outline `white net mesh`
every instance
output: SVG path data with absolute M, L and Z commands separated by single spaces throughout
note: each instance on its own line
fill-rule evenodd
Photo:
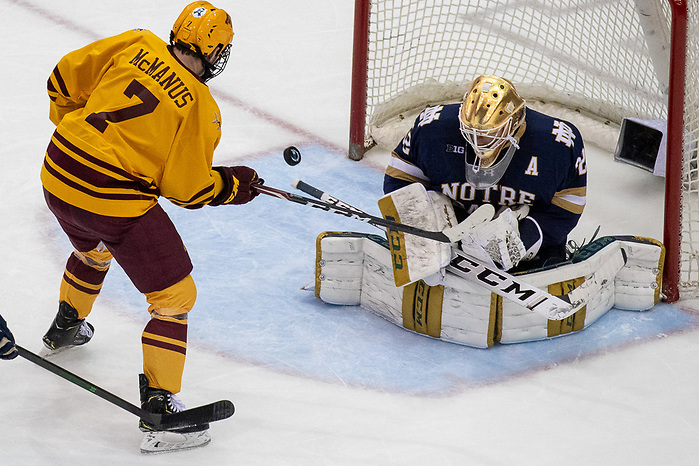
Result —
M 652 0 L 601 1 L 557 0 L 504 1 L 500 0 L 451 1 L 439 0 L 383 0 L 372 2 L 370 30 L 367 99 L 367 141 L 376 140 L 370 127 L 383 128 L 391 118 L 406 117 L 433 103 L 459 100 L 473 78 L 481 74 L 492 74 L 506 77 L 515 83 L 522 94 L 529 99 L 553 101 L 618 124 L 625 115 L 648 119 L 666 118 L 666 101 L 669 36 L 669 7 Z M 652 42 L 646 41 L 647 31 L 651 32 Z M 637 8 L 643 8 L 644 14 L 639 14 Z
M 474 78 L 482 74 L 494 74 L 509 78 L 532 107 L 541 108 L 542 103 L 563 105 L 569 112 L 558 115 L 577 124 L 586 140 L 613 151 L 618 137 L 618 125 L 625 116 L 657 121 L 667 119 L 667 97 L 669 77 L 671 9 L 668 0 L 373 0 L 370 13 L 365 147 L 377 144 L 389 150 L 395 147 L 422 109 L 433 104 L 459 101 Z M 688 1 L 689 16 L 684 141 L 684 171 L 682 204 L 681 289 L 685 292 L 699 290 L 699 168 L 697 162 L 697 145 L 699 141 L 699 7 L 696 1 Z

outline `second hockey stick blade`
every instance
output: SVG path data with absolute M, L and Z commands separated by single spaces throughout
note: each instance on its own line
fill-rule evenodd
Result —
M 221 400 L 213 403 L 192 408 L 179 412 L 167 415 L 153 415 L 156 430 L 167 430 L 204 424 L 229 418 L 234 414 L 235 410 L 233 403 L 228 400 Z

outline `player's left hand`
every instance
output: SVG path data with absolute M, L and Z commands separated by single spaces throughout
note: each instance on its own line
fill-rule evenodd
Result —
M 9 329 L 5 320 L 0 315 L 0 359 L 8 360 L 13 359 L 18 356 L 18 352 L 15 343 L 14 337 Z

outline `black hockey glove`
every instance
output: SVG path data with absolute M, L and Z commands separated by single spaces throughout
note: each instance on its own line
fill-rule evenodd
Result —
M 244 166 L 225 167 L 219 166 L 212 168 L 220 173 L 224 183 L 224 187 L 221 191 L 210 203 L 211 206 L 234 204 L 243 204 L 249 202 L 256 197 L 259 193 L 254 189 L 254 185 L 264 184 L 264 180 L 260 179 L 254 169 Z
M 4 319 L 0 315 L 0 359 L 4 359 L 6 360 L 13 359 L 18 356 L 18 352 L 16 347 L 14 338 L 6 323 Z

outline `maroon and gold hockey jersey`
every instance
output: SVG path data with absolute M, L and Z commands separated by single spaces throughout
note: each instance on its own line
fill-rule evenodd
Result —
M 212 168 L 213 153 L 220 140 L 221 117 L 220 111 L 207 86 L 179 62 L 165 42 L 147 30 L 134 30 L 95 42 L 63 57 L 52 72 L 47 84 L 50 100 L 50 119 L 57 127 L 48 148 L 41 174 L 43 187 L 55 196 L 77 207 L 97 214 L 118 217 L 138 217 L 156 204 L 159 196 L 164 196 L 176 205 L 192 208 L 200 207 L 210 202 L 221 188 L 221 179 Z

